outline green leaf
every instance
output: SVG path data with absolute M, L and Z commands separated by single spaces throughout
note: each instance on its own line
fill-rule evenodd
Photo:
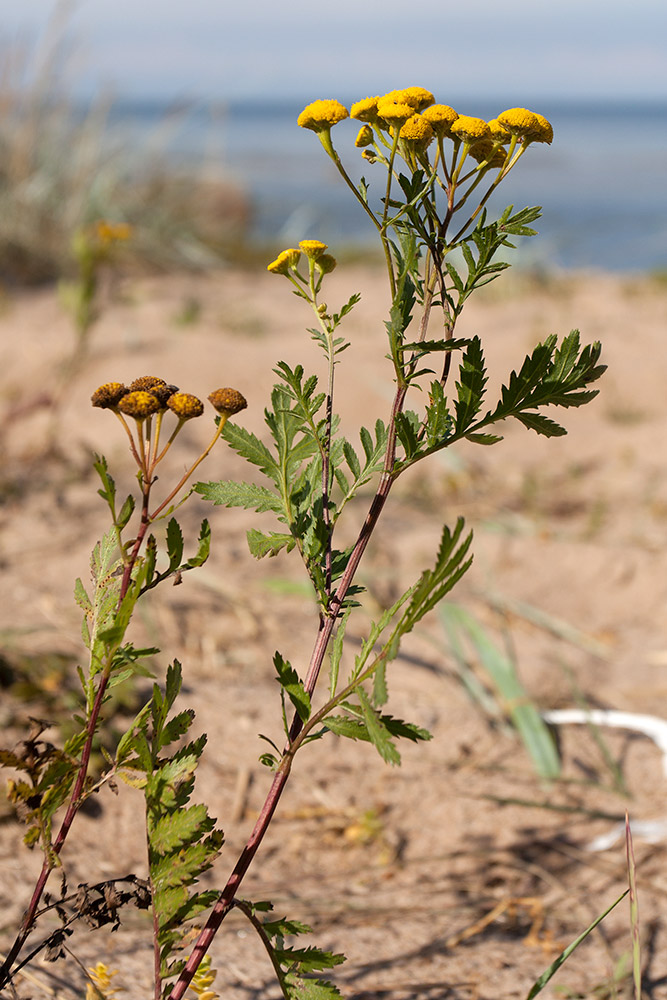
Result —
M 240 455 L 248 461 L 261 469 L 267 476 L 275 481 L 279 478 L 279 469 L 275 460 L 266 446 L 255 435 L 239 425 L 227 422 L 221 435 L 228 444 Z
M 221 481 L 220 482 L 198 483 L 194 490 L 208 500 L 217 505 L 223 505 L 227 507 L 241 507 L 247 509 L 252 509 L 258 512 L 271 511 L 280 514 L 284 514 L 284 506 L 280 497 L 273 492 L 263 487 L 245 482 Z
M 277 650 L 272 661 L 277 671 L 277 677 L 282 689 L 288 696 L 302 721 L 306 722 L 310 716 L 311 710 L 311 700 L 297 672 L 290 663 L 284 660 Z
M 287 553 L 295 547 L 295 540 L 291 534 L 283 533 L 271 533 L 265 534 L 255 529 L 249 529 L 246 536 L 250 552 L 255 558 L 259 559 L 267 556 L 276 556 L 282 549 L 286 549 Z
M 164 854 L 172 852 L 184 845 L 188 845 L 200 837 L 202 833 L 208 833 L 213 828 L 214 822 L 208 815 L 206 804 L 197 804 L 185 809 L 179 809 L 161 817 L 149 831 L 150 844 L 153 851 Z
M 472 558 L 464 560 L 472 541 L 472 532 L 461 542 L 461 538 L 464 526 L 464 520 L 459 518 L 454 532 L 450 532 L 448 527 L 444 526 L 434 569 L 425 571 L 413 589 L 410 603 L 401 620 L 401 635 L 407 632 L 439 603 L 465 573 L 471 564 Z
M 204 564 L 207 560 L 210 554 L 211 536 L 211 530 L 208 520 L 204 519 L 201 524 L 198 539 L 198 549 L 196 555 L 188 559 L 184 568 L 195 568 Z
M 128 523 L 135 509 L 135 501 L 133 495 L 128 495 L 116 520 L 116 525 L 119 530 L 122 530 Z
M 480 338 L 473 337 L 465 351 L 459 370 L 459 380 L 456 384 L 457 394 L 457 399 L 455 403 L 456 417 L 456 435 L 462 435 L 470 425 L 481 408 L 487 379 L 484 358 Z
M 363 688 L 359 687 L 357 693 L 368 733 L 371 741 L 384 761 L 393 765 L 400 764 L 401 758 L 392 741 L 389 732 L 382 722 L 378 712 L 373 707 Z
M 182 530 L 175 518 L 170 518 L 167 527 L 167 547 L 169 559 L 169 570 L 172 571 L 180 567 L 182 559 L 184 546 Z
M 515 414 L 516 418 L 526 427 L 535 431 L 539 434 L 548 437 L 563 436 L 567 434 L 566 429 L 543 414 L 537 413 L 530 411 L 525 411 L 520 413 Z
M 362 740 L 370 743 L 370 736 L 366 726 L 362 721 L 345 716 L 329 716 L 323 720 L 323 725 L 335 735 L 356 740 Z

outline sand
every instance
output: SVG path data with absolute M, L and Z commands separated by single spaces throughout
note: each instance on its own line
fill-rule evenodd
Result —
M 627 883 L 623 841 L 593 851 L 595 838 L 612 834 L 628 808 L 635 834 L 647 994 L 667 998 L 665 953 L 665 780 L 661 753 L 649 738 L 632 732 L 563 725 L 559 730 L 564 776 L 553 784 L 539 780 L 517 735 L 505 722 L 506 704 L 493 719 L 467 695 L 438 614 L 431 615 L 391 667 L 389 711 L 431 729 L 435 738 L 427 745 L 402 747 L 403 767 L 388 768 L 370 747 L 330 738 L 304 750 L 242 894 L 245 899 L 274 899 L 278 913 L 311 923 L 316 944 L 347 952 L 348 962 L 330 974 L 345 996 L 359 1000 L 487 1000 L 522 997 L 555 954 L 620 895 Z M 474 565 L 451 598 L 472 613 L 499 647 L 510 651 L 529 697 L 543 710 L 585 705 L 667 718 L 667 502 L 665 358 L 667 287 L 650 279 L 566 274 L 552 278 L 504 277 L 468 304 L 459 332 L 483 337 L 494 388 L 540 338 L 579 327 L 584 341 L 603 340 L 606 372 L 599 397 L 585 408 L 557 413 L 569 435 L 549 441 L 512 422 L 495 447 L 459 446 L 399 480 L 362 572 L 369 615 L 388 605 L 432 559 L 442 523 L 463 515 L 474 532 Z M 203 397 L 220 385 L 236 386 L 249 399 L 242 424 L 263 435 L 263 414 L 278 359 L 323 374 L 322 360 L 304 328 L 312 324 L 306 309 L 276 275 L 228 269 L 217 274 L 122 281 L 103 310 L 88 353 L 55 411 L 42 401 L 58 391 L 58 367 L 73 345 L 73 334 L 53 289 L 5 294 L 0 315 L 0 403 L 3 413 L 1 627 L 6 685 L 29 656 L 43 692 L 34 704 L 3 690 L 2 721 L 11 745 L 26 715 L 48 713 L 48 698 L 74 686 L 70 664 L 81 658 L 80 615 L 72 597 L 74 579 L 87 578 L 90 549 L 108 523 L 91 469 L 91 451 L 105 453 L 121 489 L 132 488 L 132 464 L 120 426 L 111 414 L 90 408 L 90 393 L 101 383 L 153 373 Z M 273 527 L 270 516 L 213 507 L 193 496 L 180 517 L 191 549 L 203 516 L 214 528 L 211 560 L 177 587 L 164 586 L 147 599 L 133 638 L 163 647 L 152 664 L 159 678 L 174 656 L 183 661 L 186 683 L 181 702 L 197 710 L 195 729 L 210 734 L 197 788 L 227 833 L 223 857 L 205 884 L 222 886 L 262 804 L 271 776 L 259 763 L 259 731 L 280 741 L 279 701 L 271 660 L 276 648 L 302 671 L 315 637 L 316 619 L 295 554 L 257 563 L 248 553 L 244 533 L 250 526 Z M 345 328 L 352 345 L 341 359 L 337 405 L 347 434 L 389 412 L 392 379 L 382 327 L 388 300 L 380 270 L 342 266 L 330 277 L 326 300 L 335 308 L 356 290 L 363 296 Z M 97 796 L 98 815 L 80 815 L 62 856 L 71 885 L 145 871 L 140 793 L 124 788 Z M 117 969 L 128 998 L 151 996 L 150 927 L 134 910 L 115 935 L 78 929 L 69 946 L 85 965 L 102 959 Z M 239 914 L 231 914 L 212 951 L 224 1000 L 268 1000 L 278 995 L 266 956 Z M 631 945 L 626 900 L 556 976 L 544 995 L 590 996 L 610 980 Z M 1 938 L 9 940 L 41 858 L 20 846 L 21 831 L 8 806 L 0 805 Z M 83 996 L 82 976 L 75 963 L 48 965 L 38 959 L 18 986 L 22 996 Z M 162 474 L 176 476 L 210 434 L 209 417 L 188 425 Z M 200 479 L 239 478 L 248 474 L 240 460 L 220 445 L 201 468 Z M 367 494 L 350 505 L 341 533 L 353 538 L 370 500 Z M 347 657 L 363 634 L 361 622 L 351 633 Z M 646 838 L 644 821 L 656 821 L 656 842 Z M 627 792 L 614 788 L 614 764 L 621 772 Z M 626 962 L 617 996 L 629 995 Z

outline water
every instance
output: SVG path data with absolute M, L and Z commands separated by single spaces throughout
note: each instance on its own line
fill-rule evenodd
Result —
M 541 104 L 539 109 L 553 123 L 555 136 L 553 146 L 533 145 L 491 200 L 490 207 L 542 205 L 543 216 L 536 225 L 540 237 L 521 241 L 517 260 L 531 266 L 637 271 L 667 269 L 667 103 L 615 105 Z M 235 103 L 223 109 L 196 107 L 183 113 L 168 142 L 169 155 L 183 163 L 206 160 L 219 164 L 248 196 L 252 207 L 252 236 L 287 246 L 302 238 L 320 238 L 332 247 L 371 244 L 375 233 L 313 134 L 295 125 L 302 103 Z M 373 191 L 379 191 L 384 169 L 362 161 L 353 143 L 359 123 L 347 121 L 337 126 L 332 135 L 353 180 L 364 173 Z M 165 113 L 164 105 L 118 104 L 112 117 L 126 128 L 146 133 Z M 459 111 L 491 119 L 505 105 L 460 102 Z

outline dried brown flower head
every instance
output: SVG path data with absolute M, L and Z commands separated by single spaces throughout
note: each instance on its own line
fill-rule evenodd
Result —
M 178 393 L 179 387 L 172 384 L 165 384 L 150 388 L 148 391 L 155 395 L 160 403 L 162 408 L 166 408 L 169 399 L 173 394 Z
M 238 390 L 231 388 L 219 388 L 211 393 L 208 398 L 215 409 L 222 414 L 231 415 L 236 413 L 247 407 L 247 401 Z
M 119 402 L 130 390 L 124 384 L 117 382 L 110 382 L 102 385 L 95 390 L 91 397 L 91 402 L 94 407 L 107 408 L 116 408 Z
M 165 380 L 154 376 L 146 375 L 138 378 L 131 382 L 129 387 L 130 391 L 145 390 L 152 390 L 167 385 Z

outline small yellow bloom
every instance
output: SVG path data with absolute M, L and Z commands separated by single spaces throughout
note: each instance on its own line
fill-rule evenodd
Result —
M 324 253 L 315 260 L 315 265 L 322 274 L 327 274 L 334 270 L 337 265 L 337 261 L 333 255 Z
M 86 992 L 86 1000 L 100 1000 L 100 996 L 104 1000 L 115 1000 L 117 992 L 124 992 L 123 987 L 114 987 L 111 980 L 118 974 L 118 970 L 109 970 L 104 963 L 98 962 L 95 967 L 88 968 L 88 972 L 91 980 L 87 985 Z
M 538 130 L 529 137 L 535 142 L 541 142 L 551 144 L 553 140 L 553 128 L 550 122 L 545 117 L 537 113 L 533 113 L 538 123 Z
M 429 121 L 419 114 L 415 114 L 401 127 L 399 135 L 402 140 L 418 145 L 423 148 L 427 147 L 434 137 L 434 131 L 432 126 Z
M 96 223 L 95 230 L 95 234 L 99 243 L 104 246 L 108 246 L 115 242 L 123 242 L 128 240 L 132 234 L 132 227 L 125 223 L 113 223 L 106 220 L 100 220 Z
M 451 133 L 456 137 L 461 139 L 465 142 L 471 144 L 485 138 L 490 137 L 490 130 L 487 122 L 479 118 L 467 116 L 459 116 L 451 126 Z
M 450 136 L 451 125 L 458 119 L 459 115 L 452 107 L 440 104 L 434 104 L 424 109 L 421 116 L 428 121 L 433 128 L 435 133 Z
M 202 401 L 197 397 L 189 393 L 178 392 L 171 395 L 168 400 L 167 405 L 180 419 L 185 420 L 201 416 L 203 412 L 204 408 Z
M 267 270 L 272 273 L 276 273 L 286 275 L 289 270 L 297 266 L 302 252 L 296 248 L 288 248 L 280 253 L 276 259 L 267 266 Z
M 374 122 L 377 117 L 377 106 L 379 99 L 378 97 L 368 97 L 352 104 L 350 111 L 350 118 L 364 122 Z
M 420 87 L 408 87 L 403 92 L 403 100 L 413 106 L 416 111 L 421 111 L 427 107 L 435 103 L 434 95 L 429 91 Z
M 382 97 L 378 103 L 378 116 L 391 125 L 401 125 L 414 115 L 414 108 L 409 104 L 402 102 L 398 102 Z
M 309 259 L 316 260 L 324 254 L 328 248 L 328 245 L 318 240 L 302 240 L 299 244 L 300 249 Z
M 360 129 L 355 140 L 355 146 L 359 148 L 363 148 L 371 144 L 373 141 L 374 136 L 372 128 L 368 124 L 364 124 Z
M 320 99 L 311 103 L 302 111 L 297 120 L 297 124 L 301 127 L 310 129 L 316 132 L 326 131 L 339 122 L 350 116 L 348 111 L 339 101 L 328 99 L 324 100 Z
M 247 407 L 247 401 L 239 391 L 233 388 L 225 387 L 214 391 L 207 397 L 213 406 L 220 414 L 228 416 L 232 415 Z
M 500 123 L 498 119 L 492 119 L 488 121 L 491 137 L 494 141 L 504 143 L 509 141 L 509 135 L 507 129 Z
M 192 990 L 200 1000 L 219 1000 L 219 994 L 211 988 L 217 976 L 217 970 L 211 968 L 211 961 L 210 956 L 206 956 L 202 961 L 192 980 L 191 985 Z
M 513 108 L 505 111 L 498 115 L 498 122 L 511 134 L 521 138 L 527 138 L 532 136 L 532 133 L 539 131 L 539 123 L 534 113 L 524 108 Z
M 106 408 L 116 408 L 121 398 L 128 394 L 129 390 L 124 384 L 116 382 L 110 382 L 102 385 L 96 389 L 91 398 L 92 405 L 95 407 Z
M 151 392 L 138 390 L 138 391 L 129 392 L 120 399 L 117 407 L 121 412 L 138 420 L 142 420 L 157 412 L 162 408 L 160 403 L 156 396 Z

